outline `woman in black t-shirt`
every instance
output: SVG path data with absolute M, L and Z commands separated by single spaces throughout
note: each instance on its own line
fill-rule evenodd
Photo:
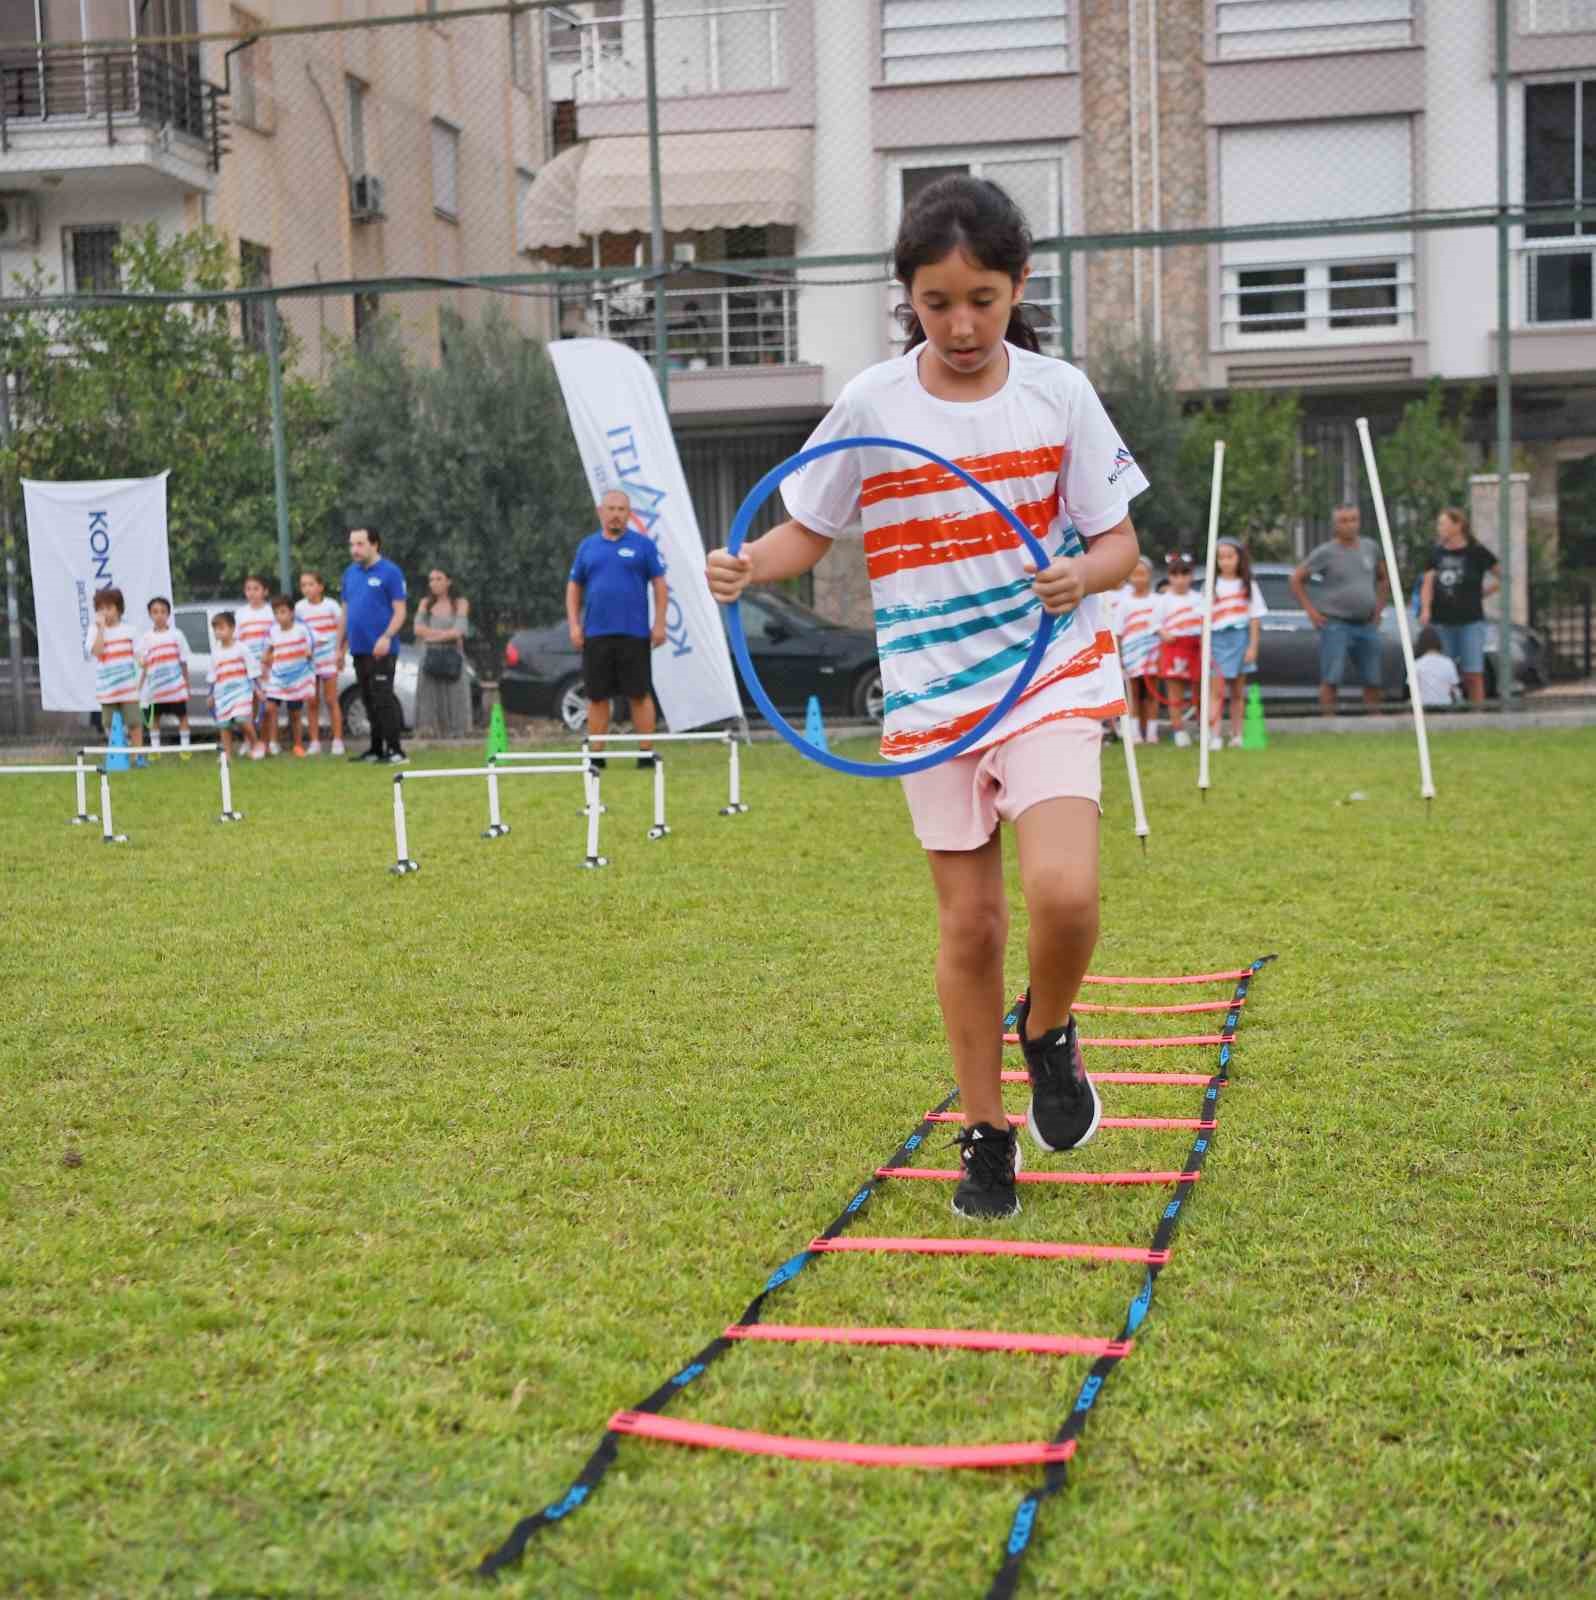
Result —
M 1421 628 L 1433 624 L 1440 635 L 1443 649 L 1458 667 L 1469 701 L 1478 705 L 1484 701 L 1484 662 L 1486 627 L 1482 602 L 1500 587 L 1494 575 L 1498 558 L 1472 536 L 1466 515 L 1458 508 L 1446 508 L 1437 516 L 1437 541 L 1430 553 L 1422 581 L 1419 623 Z

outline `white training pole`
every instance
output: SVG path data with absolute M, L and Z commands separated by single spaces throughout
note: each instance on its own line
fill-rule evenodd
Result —
M 597 794 L 597 768 L 593 765 L 594 757 L 590 742 L 591 738 L 600 738 L 609 736 L 591 736 L 583 740 L 580 751 L 580 759 L 583 763 L 585 775 L 584 784 L 584 803 L 579 814 L 588 815 L 592 807 L 602 803 Z
M 242 814 L 233 808 L 230 774 L 230 761 L 224 748 L 219 754 L 219 763 L 222 809 L 218 819 L 222 824 L 244 820 Z
M 670 831 L 666 823 L 665 796 L 665 763 L 663 758 L 656 757 L 654 768 L 654 822 L 647 835 L 648 839 L 653 840 L 667 836 Z
M 722 816 L 747 813 L 749 807 L 740 800 L 740 762 L 739 743 L 735 736 L 727 735 L 729 762 L 728 778 L 729 784 L 729 804 L 720 811 Z
M 1135 729 L 1133 716 L 1127 711 L 1122 717 L 1120 723 L 1121 741 L 1124 746 L 1128 779 L 1132 801 L 1135 836 L 1141 840 L 1144 858 L 1146 854 L 1146 839 L 1150 831 L 1145 812 L 1133 736 Z
M 87 813 L 86 807 L 87 801 L 86 779 L 87 771 L 80 753 L 77 758 L 75 770 L 76 780 L 77 813 L 70 821 L 71 825 L 83 825 L 97 819 L 93 814 Z
M 395 863 L 389 870 L 391 874 L 402 876 L 419 870 L 419 864 L 409 857 L 405 809 L 403 794 L 404 779 L 402 774 L 396 776 L 393 782 L 395 845 L 396 856 Z
M 587 808 L 587 851 L 583 866 L 588 869 L 606 868 L 609 863 L 599 852 L 599 840 L 600 818 L 603 811 L 600 774 L 589 763 L 591 800 Z
M 1208 531 L 1200 660 L 1200 687 L 1198 787 L 1204 799 L 1209 785 L 1211 674 L 1211 640 L 1214 588 L 1216 577 L 1217 532 L 1222 488 L 1225 441 L 1215 440 Z
M 1376 515 L 1388 571 L 1392 603 L 1395 607 L 1413 714 L 1419 757 L 1421 797 L 1428 801 L 1434 798 L 1435 792 L 1431 769 L 1423 704 L 1416 677 L 1416 671 L 1406 605 L 1367 418 L 1358 418 L 1356 424 L 1375 505 Z
M 495 762 L 488 772 L 489 825 L 481 837 L 492 839 L 504 836 L 511 830 L 502 821 L 499 787 L 499 773 Z
M 127 843 L 127 836 L 116 834 L 114 830 L 109 779 L 105 769 L 97 769 L 99 773 L 102 829 L 102 843 Z

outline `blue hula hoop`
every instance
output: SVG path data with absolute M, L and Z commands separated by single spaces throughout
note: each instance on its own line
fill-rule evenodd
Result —
M 788 743 L 808 758 L 835 771 L 861 777 L 900 777 L 928 770 L 965 752 L 996 727 L 1015 705 L 1038 671 L 1052 637 L 1056 620 L 1043 609 L 1032 646 L 1015 680 L 997 703 L 973 728 L 940 750 L 902 762 L 855 762 L 810 745 L 779 713 L 760 682 L 750 655 L 737 603 L 724 606 L 727 632 L 741 677 L 760 712 Z M 904 441 L 878 436 L 859 436 L 829 441 L 803 450 L 767 472 L 745 497 L 734 519 L 725 547 L 730 555 L 739 554 L 756 515 L 784 479 L 815 460 L 848 449 L 873 446 L 905 451 L 944 468 L 970 487 L 1015 530 L 1040 572 L 1051 560 L 1044 547 L 1008 506 L 963 468 L 932 451 Z

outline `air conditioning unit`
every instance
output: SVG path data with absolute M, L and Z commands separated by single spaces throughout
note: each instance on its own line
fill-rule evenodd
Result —
M 25 194 L 0 194 L 0 248 L 36 244 L 39 237 L 39 207 L 37 197 Z
M 377 177 L 364 174 L 351 178 L 351 220 L 358 223 L 379 220 L 384 216 L 382 181 Z

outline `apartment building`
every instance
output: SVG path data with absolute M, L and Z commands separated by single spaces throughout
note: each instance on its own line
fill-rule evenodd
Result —
M 69 292 L 116 287 L 115 246 L 124 230 L 154 221 L 164 233 L 210 224 L 231 240 L 247 282 L 284 284 L 396 276 L 514 272 L 530 264 L 518 238 L 518 210 L 546 153 L 548 129 L 537 17 L 451 18 L 443 0 L 418 0 L 416 24 L 248 39 L 256 28 L 360 20 L 395 9 L 360 0 L 104 0 L 0 0 L 0 270 L 7 284 L 37 261 Z M 300 340 L 300 365 L 313 375 L 378 311 L 397 311 L 413 349 L 434 357 L 446 332 L 445 309 L 476 316 L 487 301 L 483 295 L 428 293 L 389 296 L 344 294 L 282 301 L 283 315 Z M 527 331 L 546 331 L 548 310 L 534 300 L 506 299 L 502 305 Z M 238 34 L 239 40 L 157 44 L 142 41 L 206 32 Z M 246 338 L 265 337 L 261 313 L 242 318 Z
M 948 170 L 992 175 L 1017 196 L 1039 236 L 1392 217 L 1362 234 L 1091 253 L 1038 258 L 1031 293 L 1053 313 L 1052 343 L 1089 364 L 1106 339 L 1142 330 L 1168 347 L 1188 396 L 1254 385 L 1292 387 L 1304 396 L 1307 440 L 1351 494 L 1359 481 L 1351 418 L 1394 414 L 1431 379 L 1487 389 L 1496 365 L 1496 236 L 1490 228 L 1436 233 L 1404 225 L 1405 215 L 1496 204 L 1495 19 L 1487 0 L 659 0 L 658 47 L 665 218 L 674 273 L 667 290 L 672 414 L 706 528 L 722 526 L 747 482 L 797 444 L 849 376 L 894 348 L 891 290 L 846 280 L 869 275 L 866 266 L 732 281 L 693 271 L 698 260 L 883 252 L 915 188 Z M 523 214 L 525 242 L 547 261 L 593 267 L 647 261 L 648 187 L 640 0 L 582 0 L 551 18 L 545 72 L 558 153 L 539 174 Z M 1514 231 L 1510 290 L 1516 433 L 1532 468 L 1531 518 L 1555 526 L 1559 468 L 1596 453 L 1596 338 L 1591 227 L 1551 222 Z M 1511 0 L 1509 172 L 1513 203 L 1582 203 L 1596 179 L 1596 5 L 1590 0 Z M 599 286 L 562 306 L 562 330 L 604 333 L 652 353 L 652 299 L 634 285 Z M 861 574 L 849 570 L 816 598 L 839 615 L 861 616 L 868 605 Z

